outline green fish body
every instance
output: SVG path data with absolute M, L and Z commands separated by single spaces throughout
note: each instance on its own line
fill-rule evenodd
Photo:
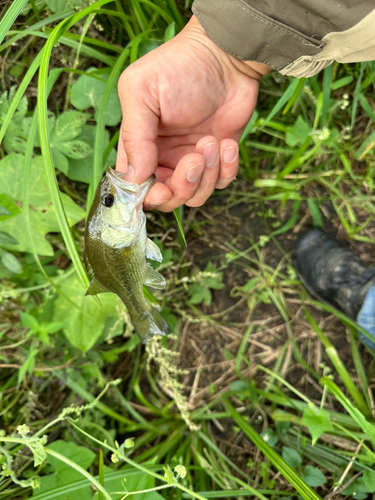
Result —
M 170 328 L 162 316 L 147 300 L 144 295 L 143 284 L 159 289 L 165 288 L 166 283 L 164 277 L 158 273 L 151 267 L 146 258 L 162 262 L 162 256 L 158 247 L 147 237 L 146 228 L 146 219 L 143 209 L 143 200 L 154 182 L 154 176 L 140 185 L 127 182 L 111 168 L 107 168 L 106 173 L 97 188 L 87 221 L 85 233 L 85 256 L 93 272 L 93 278 L 85 295 L 95 295 L 99 293 L 110 292 L 116 293 L 126 306 L 136 332 L 143 342 L 148 342 L 155 335 L 166 335 L 170 333 Z

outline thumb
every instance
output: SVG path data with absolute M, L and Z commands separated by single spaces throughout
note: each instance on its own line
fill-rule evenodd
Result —
M 158 150 L 156 144 L 156 140 L 158 136 L 159 116 L 159 104 L 146 88 L 146 68 L 134 71 L 129 67 L 120 78 L 118 88 L 123 116 L 119 140 L 116 165 L 116 169 L 122 172 L 127 172 L 126 180 L 140 184 L 150 177 L 156 171 L 158 164 Z

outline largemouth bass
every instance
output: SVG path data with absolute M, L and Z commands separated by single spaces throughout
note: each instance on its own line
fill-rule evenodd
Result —
M 162 262 L 162 256 L 158 247 L 146 235 L 146 219 L 143 209 L 143 200 L 156 179 L 153 176 L 140 185 L 127 182 L 123 179 L 123 175 L 108 167 L 105 175 L 98 186 L 88 217 L 85 233 L 85 255 L 93 272 L 93 278 L 85 295 L 94 295 L 106 292 L 112 292 L 117 294 L 126 306 L 136 332 L 144 343 L 149 341 L 155 335 L 166 335 L 170 333 L 169 325 L 160 314 L 147 300 L 144 295 L 143 284 L 162 290 L 166 284 L 164 277 L 153 269 L 146 259 Z

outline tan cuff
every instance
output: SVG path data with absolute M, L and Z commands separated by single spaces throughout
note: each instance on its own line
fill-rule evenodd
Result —
M 256 10 L 243 0 L 195 0 L 192 9 L 208 36 L 220 47 L 226 52 L 244 61 L 255 61 L 265 64 L 278 71 L 284 68 L 302 56 L 313 56 L 319 53 L 324 45 L 321 41 L 307 36 L 290 27 L 271 18 Z
M 321 52 L 314 56 L 302 56 L 280 71 L 281 74 L 299 77 L 311 77 L 330 64 L 334 61 L 343 63 L 354 62 L 372 61 L 375 60 L 375 10 L 373 10 L 357 24 L 349 29 L 342 32 L 332 32 L 323 37 L 322 41 L 326 44 Z

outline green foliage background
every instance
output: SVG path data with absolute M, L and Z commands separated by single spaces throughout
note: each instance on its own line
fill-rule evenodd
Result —
M 148 298 L 157 301 L 177 336 L 150 344 L 145 351 L 134 336 L 125 310 L 115 295 L 105 294 L 98 301 L 83 294 L 89 280 L 81 261 L 84 220 L 96 186 L 106 166 L 114 166 L 120 116 L 116 85 L 123 68 L 181 31 L 189 16 L 190 2 L 154 1 L 16 0 L 5 5 L 0 25 L 1 87 L 0 110 L 0 312 L 0 497 L 6 499 L 120 499 L 137 492 L 137 499 L 202 498 L 318 499 L 333 491 L 347 498 L 369 499 L 375 493 L 375 436 L 372 387 L 373 357 L 357 341 L 357 325 L 343 315 L 305 296 L 291 266 L 291 254 L 282 250 L 278 238 L 299 232 L 304 219 L 322 227 L 330 214 L 334 228 L 360 249 L 373 246 L 375 142 L 374 62 L 345 65 L 334 64 L 313 78 L 297 80 L 272 73 L 262 81 L 259 104 L 241 139 L 241 180 L 227 191 L 226 207 L 212 206 L 213 216 L 203 221 L 193 212 L 175 214 L 188 239 L 197 238 L 206 246 L 209 223 L 215 225 L 223 213 L 242 202 L 265 223 L 266 231 L 244 249 L 223 237 L 224 254 L 213 255 L 201 269 L 190 261 L 181 234 L 166 244 L 163 237 L 175 229 L 175 222 L 161 214 L 148 216 L 158 231 L 158 243 L 164 258 L 160 269 L 170 279 L 169 291 Z M 217 328 L 232 326 L 224 313 L 210 310 L 223 292 L 238 298 L 249 319 L 256 307 L 275 307 L 289 334 L 270 369 L 259 365 L 249 378 L 247 348 L 257 324 L 249 320 L 236 350 L 223 348 L 224 363 L 231 362 L 234 376 L 222 391 L 219 382 L 209 387 L 210 398 L 197 408 L 186 401 L 176 354 L 186 324 Z M 324 362 L 318 370 L 305 360 L 292 323 L 297 315 L 292 312 L 290 296 L 299 298 L 304 322 L 323 355 Z M 315 314 L 321 310 L 337 316 L 346 326 L 351 349 L 344 363 Z M 235 458 L 222 451 L 222 442 L 236 441 L 242 435 L 253 447 L 245 468 Z M 287 374 L 291 361 L 319 391 L 319 400 L 293 386 Z M 273 268 L 264 259 L 271 242 L 281 250 L 282 260 Z M 225 281 L 231 269 L 243 270 L 248 278 L 237 284 Z M 110 374 L 121 372 L 121 381 Z

